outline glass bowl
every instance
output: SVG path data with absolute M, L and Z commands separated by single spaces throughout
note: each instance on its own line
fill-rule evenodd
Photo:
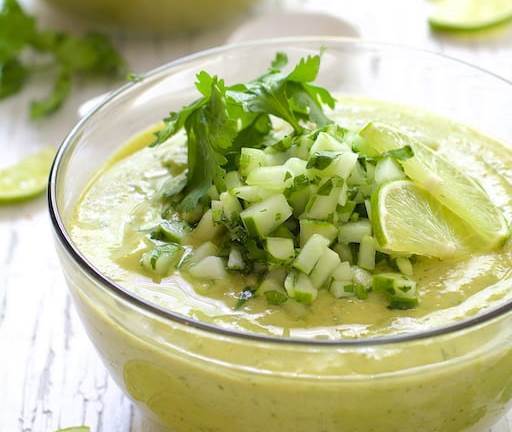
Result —
M 121 28 L 131 31 L 164 33 L 168 34 L 187 31 L 201 30 L 225 22 L 248 9 L 248 8 L 258 0 L 191 0 L 187 1 L 177 0 L 45 0 L 77 18 L 88 20 L 94 26 L 99 26 L 104 29 Z
M 202 68 L 225 78 L 228 83 L 246 81 L 267 67 L 277 50 L 287 52 L 291 61 L 325 48 L 319 83 L 333 90 L 414 105 L 468 124 L 505 141 L 512 142 L 511 114 L 512 84 L 469 64 L 420 50 L 346 39 L 302 38 L 262 41 L 213 49 L 178 60 L 147 74 L 141 82 L 127 84 L 83 120 L 70 133 L 59 150 L 51 172 L 49 192 L 50 211 L 63 270 L 76 305 L 90 337 L 116 382 L 147 415 L 173 432 L 217 431 L 222 432 L 441 432 L 483 431 L 505 414 L 512 398 L 512 304 L 506 303 L 462 322 L 422 332 L 375 339 L 330 341 L 272 338 L 222 329 L 170 312 L 128 291 L 100 273 L 71 241 L 67 219 L 81 192 L 98 168 L 129 138 L 195 98 L 194 77 Z

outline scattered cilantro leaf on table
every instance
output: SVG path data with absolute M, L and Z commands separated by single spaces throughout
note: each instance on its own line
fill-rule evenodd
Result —
M 73 80 L 77 77 L 91 78 L 100 77 L 122 77 L 126 72 L 126 65 L 124 60 L 106 37 L 100 34 L 92 33 L 79 37 L 51 30 L 38 30 L 36 20 L 25 12 L 16 0 L 5 0 L 0 11 L 0 99 L 6 98 L 15 94 L 22 90 L 31 75 L 35 75 L 42 69 L 36 57 L 50 58 L 50 62 L 43 69 L 45 73 L 51 72 L 55 77 L 53 88 L 45 98 L 32 102 L 30 109 L 31 118 L 36 119 L 48 116 L 59 109 L 71 92 Z M 25 59 L 25 51 L 31 51 L 31 62 Z

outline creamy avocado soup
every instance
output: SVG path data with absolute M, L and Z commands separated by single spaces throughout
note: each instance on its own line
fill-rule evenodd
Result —
M 318 70 L 319 57 L 304 59 L 289 75 L 281 72 L 287 60 L 280 53 L 267 74 L 246 85 L 226 88 L 217 78 L 199 74 L 197 87 L 204 97 L 128 142 L 93 178 L 77 204 L 69 222 L 71 236 L 82 253 L 97 269 L 128 291 L 164 309 L 221 328 L 255 334 L 309 340 L 351 341 L 437 329 L 468 319 L 511 300 L 510 276 L 511 252 L 507 220 L 512 215 L 511 152 L 503 144 L 472 129 L 433 114 L 387 102 L 344 96 L 332 100 L 327 91 L 311 84 Z M 239 340 L 169 324 L 141 313 L 106 294 L 87 295 L 80 285 L 90 281 L 73 282 L 81 311 L 95 341 L 119 384 L 158 421 L 174 431 L 268 431 L 303 432 L 482 431 L 505 410 L 512 396 L 512 346 L 507 318 L 454 335 L 385 346 L 320 347 Z

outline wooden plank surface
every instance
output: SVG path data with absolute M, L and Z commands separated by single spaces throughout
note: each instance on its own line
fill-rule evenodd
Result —
M 24 205 L 0 208 L 0 432 L 50 432 L 60 427 L 87 424 L 96 432 L 147 432 L 152 429 L 138 418 L 132 406 L 109 377 L 86 336 L 71 303 L 56 257 L 44 198 Z M 432 35 L 426 23 L 427 3 L 420 0 L 304 0 L 273 0 L 260 7 L 264 11 L 273 8 L 326 11 L 344 18 L 354 24 L 365 38 L 425 47 L 467 60 L 512 79 L 512 29 L 507 30 L 494 38 L 486 40 L 456 40 Z M 106 83 L 82 86 L 74 91 L 72 98 L 58 116 L 35 125 L 27 119 L 27 104 L 34 96 L 44 93 L 47 82 L 35 82 L 20 96 L 0 103 L 0 166 L 6 165 L 42 146 L 59 143 L 76 120 L 76 110 L 80 103 L 112 87 Z M 144 71 L 188 53 L 222 43 L 233 29 L 234 25 L 210 32 L 169 39 L 151 37 L 141 41 L 120 34 L 115 35 L 116 41 L 135 71 Z M 24 4 L 41 15 L 44 23 L 58 23 L 61 27 L 75 28 L 75 24 L 54 16 L 41 3 L 27 0 Z M 506 432 L 512 430 L 512 413 L 491 431 Z

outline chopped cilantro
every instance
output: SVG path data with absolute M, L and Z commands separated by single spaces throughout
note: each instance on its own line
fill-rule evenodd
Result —
M 239 295 L 235 307 L 235 309 L 239 309 L 249 300 L 255 296 L 256 291 L 254 288 L 250 287 L 246 287 Z

